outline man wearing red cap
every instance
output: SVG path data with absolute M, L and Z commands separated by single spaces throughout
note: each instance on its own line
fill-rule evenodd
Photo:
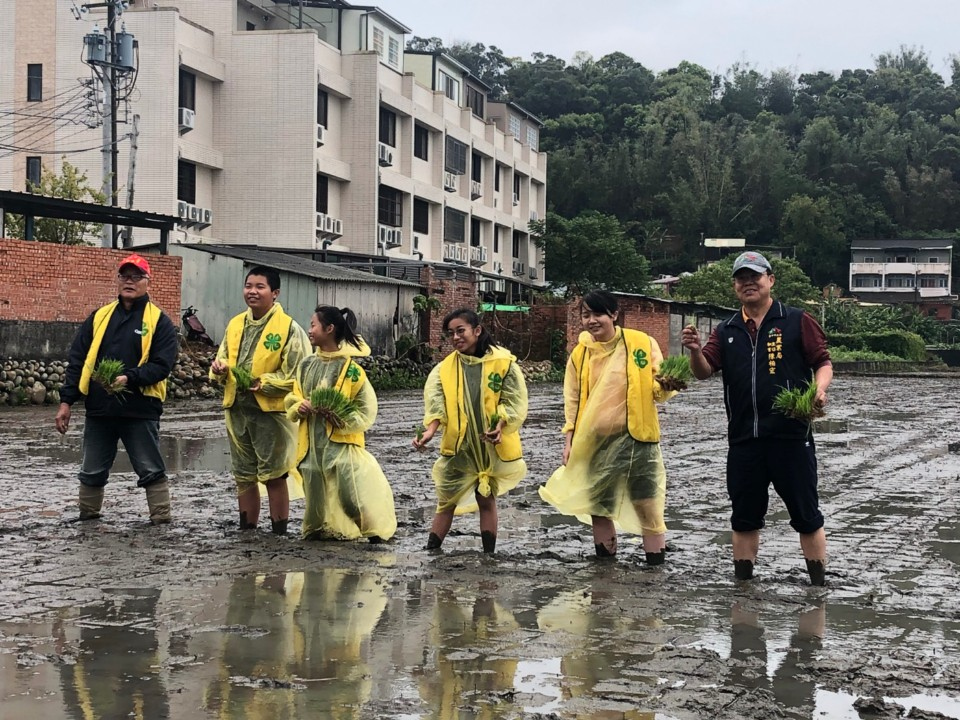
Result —
M 177 330 L 169 318 L 149 300 L 150 266 L 142 256 L 133 253 L 122 260 L 118 269 L 118 299 L 93 312 L 82 325 L 72 343 L 55 424 L 60 434 L 67 431 L 71 417 L 71 406 L 83 396 L 86 411 L 79 491 L 80 521 L 100 518 L 106 482 L 117 452 L 117 441 L 121 441 L 139 478 L 138 485 L 146 490 L 151 523 L 170 523 L 170 501 L 164 462 L 159 449 L 159 420 L 166 395 L 166 380 L 175 362 L 178 348 Z M 123 368 L 109 388 L 94 380 L 96 366 L 104 359 L 121 361 Z

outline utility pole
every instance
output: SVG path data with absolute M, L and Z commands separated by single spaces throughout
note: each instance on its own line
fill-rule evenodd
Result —
M 140 118 L 140 114 L 134 114 L 132 120 L 132 129 L 130 137 L 131 142 L 130 149 L 130 159 L 127 182 L 127 209 L 133 209 L 134 189 L 136 166 L 136 162 L 138 143 L 138 127 Z M 132 246 L 133 234 L 133 227 L 128 225 L 123 236 L 123 246 L 126 248 Z

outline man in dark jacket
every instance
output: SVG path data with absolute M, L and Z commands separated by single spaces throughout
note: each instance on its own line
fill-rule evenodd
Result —
M 154 524 L 171 522 L 170 501 L 164 462 L 159 449 L 159 422 L 166 393 L 166 380 L 174 364 L 178 349 L 177 330 L 169 318 L 149 300 L 150 266 L 141 255 L 132 254 L 121 261 L 118 271 L 118 299 L 93 312 L 82 325 L 72 343 L 55 424 L 61 434 L 69 428 L 72 405 L 83 396 L 86 412 L 79 492 L 80 520 L 100 518 L 105 486 L 117 452 L 117 441 L 121 441 L 139 478 L 138 485 L 145 488 L 151 520 Z M 96 366 L 104 358 L 121 361 L 123 369 L 108 388 L 95 379 Z
M 817 385 L 817 401 L 822 407 L 834 373 L 821 326 L 808 313 L 773 300 L 770 293 L 775 281 L 770 263 L 758 252 L 744 252 L 733 264 L 733 288 L 742 304 L 742 311 L 715 327 L 706 345 L 701 349 L 699 331 L 692 325 L 683 329 L 682 343 L 690 352 L 691 367 L 697 379 L 705 379 L 722 369 L 728 428 L 727 486 L 732 505 L 733 554 L 736 578 L 744 580 L 752 578 L 768 502 L 768 490 L 771 482 L 788 509 L 792 527 L 797 531 L 812 585 L 825 584 L 826 546 L 823 516 L 819 509 L 815 447 L 809 424 L 773 410 L 773 400 L 780 389 L 798 387 L 813 379 Z

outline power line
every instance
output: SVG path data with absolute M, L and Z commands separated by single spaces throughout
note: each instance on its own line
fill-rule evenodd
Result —
M 76 154 L 98 150 L 102 150 L 107 147 L 111 146 L 115 146 L 130 136 L 125 134 L 112 143 L 103 143 L 92 147 L 71 149 L 46 151 L 0 144 L 0 150 L 8 150 L 8 154 L 13 154 L 13 152 L 28 152 L 38 155 L 63 155 Z M 67 137 L 71 137 L 85 130 L 82 130 Z

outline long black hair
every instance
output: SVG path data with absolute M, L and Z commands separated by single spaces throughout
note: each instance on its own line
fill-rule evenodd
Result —
M 350 308 L 343 308 L 339 309 L 333 306 L 317 305 L 315 312 L 322 325 L 333 325 L 335 329 L 335 338 L 338 344 L 345 340 L 356 348 L 361 349 L 359 333 L 357 329 L 358 325 L 356 316 Z
M 585 306 L 591 311 L 595 313 L 605 314 L 611 317 L 618 312 L 618 303 L 616 297 L 611 293 L 605 290 L 595 290 L 587 293 L 581 298 L 580 307 L 581 312 Z
M 473 328 L 481 327 L 481 329 L 474 352 L 475 357 L 482 357 L 492 347 L 497 345 L 490 334 L 485 327 L 481 326 L 480 319 L 476 312 L 467 308 L 460 308 L 452 311 L 443 318 L 442 327 L 443 332 L 447 333 L 449 329 L 449 324 L 456 319 L 460 319 L 466 322 Z

